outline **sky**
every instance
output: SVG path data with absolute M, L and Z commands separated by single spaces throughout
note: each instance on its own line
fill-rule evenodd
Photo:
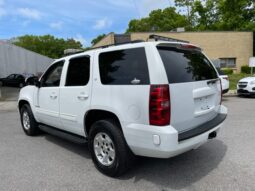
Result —
M 92 39 L 103 33 L 108 34 L 109 32 L 122 33 L 127 29 L 129 21 L 132 19 L 138 19 L 142 17 L 148 16 L 149 12 L 154 9 L 165 8 L 169 6 L 174 6 L 173 0 L 0 0 L 0 39 L 8 39 L 26 34 L 41 35 L 50 34 L 60 38 L 73 38 L 82 43 L 84 47 L 89 46 Z

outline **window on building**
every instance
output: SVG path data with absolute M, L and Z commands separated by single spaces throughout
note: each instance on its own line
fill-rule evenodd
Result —
M 220 58 L 220 64 L 221 68 L 236 68 L 236 58 Z
M 85 86 L 89 82 L 90 72 L 90 58 L 87 56 L 83 57 L 72 58 L 69 62 L 69 64 L 66 81 L 66 86 Z
M 135 49 L 120 50 L 108 52 L 101 53 L 99 56 L 99 63 L 100 75 L 102 84 L 113 85 L 122 85 L 137 84 L 135 85 L 149 84 L 149 75 L 146 56 L 144 48 L 133 48 Z

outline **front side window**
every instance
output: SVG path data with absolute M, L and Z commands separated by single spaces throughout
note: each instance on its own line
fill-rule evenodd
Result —
M 90 57 L 88 56 L 82 56 L 84 57 L 79 57 L 70 59 L 68 68 L 66 82 L 66 86 L 84 86 L 88 84 L 90 76 Z
M 46 72 L 44 76 L 42 78 L 42 82 L 41 80 L 42 87 L 58 87 L 60 84 L 61 75 L 64 63 L 64 61 L 59 61 L 61 62 L 56 63 L 49 68 Z
M 131 49 L 121 50 L 101 53 L 99 56 L 99 64 L 100 76 L 102 84 L 109 85 L 138 85 L 149 84 L 149 75 L 146 56 L 144 48 L 135 48 Z

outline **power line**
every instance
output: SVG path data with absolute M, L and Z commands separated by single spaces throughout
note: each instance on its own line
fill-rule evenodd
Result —
M 130 0 L 130 2 L 134 5 L 134 9 L 135 8 L 139 18 L 141 18 L 141 14 L 135 0 Z

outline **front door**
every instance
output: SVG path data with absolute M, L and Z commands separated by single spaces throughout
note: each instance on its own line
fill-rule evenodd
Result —
M 37 114 L 39 122 L 58 128 L 62 127 L 61 126 L 61 123 L 59 117 L 59 88 L 62 71 L 64 61 L 60 61 L 52 65 L 46 72 L 41 79 L 41 86 L 38 90 L 37 96 L 38 102 L 36 109 Z

